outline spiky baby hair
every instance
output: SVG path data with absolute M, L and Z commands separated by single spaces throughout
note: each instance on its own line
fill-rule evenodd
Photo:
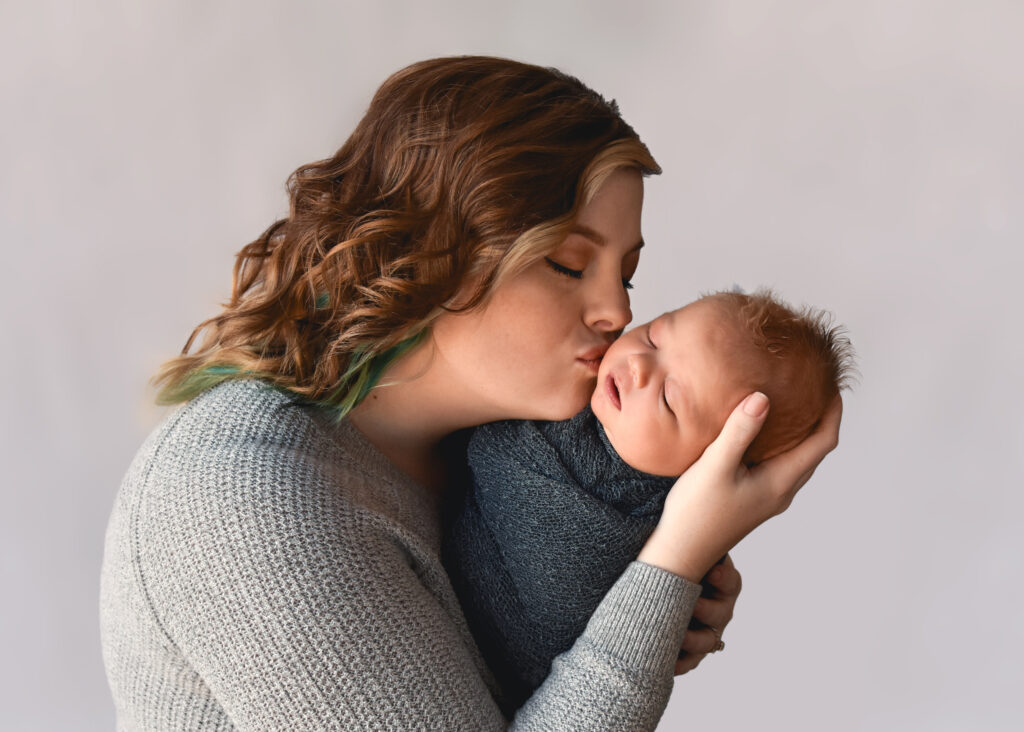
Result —
M 806 306 L 795 309 L 777 297 L 770 289 L 762 288 L 750 294 L 735 289 L 704 294 L 703 299 L 716 305 L 736 329 L 735 366 L 749 391 L 762 391 L 770 400 L 769 415 L 759 434 L 743 456 L 747 465 L 759 463 L 796 445 L 813 431 L 838 392 L 850 388 L 856 376 L 855 353 L 845 327 L 834 323 L 830 312 Z

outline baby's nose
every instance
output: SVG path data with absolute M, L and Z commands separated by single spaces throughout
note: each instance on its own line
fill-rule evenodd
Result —
M 641 388 L 646 385 L 649 377 L 649 366 L 646 359 L 640 354 L 631 354 L 628 359 L 631 377 L 635 386 Z

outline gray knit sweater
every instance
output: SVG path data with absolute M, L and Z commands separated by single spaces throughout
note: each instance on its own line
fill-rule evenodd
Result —
M 438 502 L 379 453 L 357 430 L 254 380 L 219 385 L 171 414 L 142 445 L 123 482 L 108 527 L 101 583 L 101 626 L 104 658 L 121 730 L 265 730 L 394 729 L 650 730 L 656 726 L 672 687 L 672 668 L 700 586 L 640 562 L 631 563 L 603 600 L 576 644 L 555 660 L 549 677 L 508 724 L 491 696 L 497 689 L 476 647 L 439 558 L 440 519 Z

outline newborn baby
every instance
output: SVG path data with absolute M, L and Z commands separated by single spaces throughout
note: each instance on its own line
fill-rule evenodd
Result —
M 590 407 L 565 422 L 501 421 L 477 428 L 467 450 L 473 485 L 452 509 L 444 543 L 444 559 L 475 639 L 502 689 L 501 707 L 510 715 L 548 675 L 554 657 L 571 647 L 606 592 L 637 554 L 656 525 L 669 488 L 717 436 L 734 407 L 753 390 L 770 397 L 769 418 L 743 458 L 749 466 L 795 446 L 811 432 L 847 379 L 852 350 L 839 328 L 830 328 L 825 314 L 807 309 L 798 314 L 764 290 L 750 295 L 733 292 L 715 293 L 639 326 L 615 341 L 602 359 Z

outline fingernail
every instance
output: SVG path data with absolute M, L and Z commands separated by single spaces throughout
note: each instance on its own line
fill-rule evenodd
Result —
M 768 398 L 762 392 L 754 392 L 745 399 L 743 409 L 746 414 L 753 417 L 759 417 L 764 414 L 768 407 Z

